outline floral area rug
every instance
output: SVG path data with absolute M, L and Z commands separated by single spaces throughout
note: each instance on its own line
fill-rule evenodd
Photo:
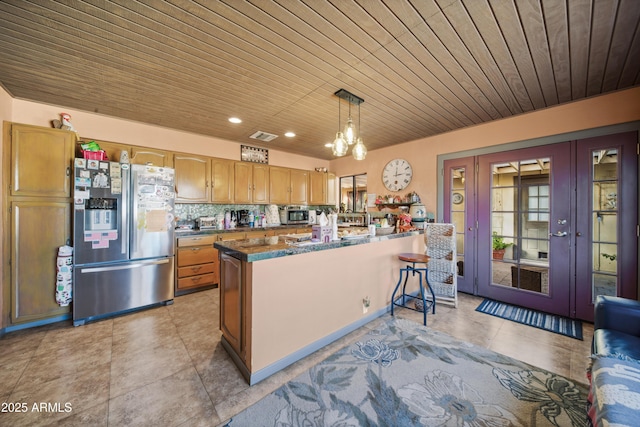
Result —
M 427 328 L 407 320 L 394 318 L 368 333 L 358 343 L 345 347 L 231 419 L 226 425 L 230 427 L 259 426 L 341 426 L 487 426 L 587 426 L 586 404 L 587 387 L 560 376 Z

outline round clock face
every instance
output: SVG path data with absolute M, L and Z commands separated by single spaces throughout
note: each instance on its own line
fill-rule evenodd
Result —
M 393 159 L 384 167 L 382 177 L 383 182 L 386 188 L 391 191 L 400 191 L 407 187 L 411 181 L 412 177 L 412 169 L 410 164 L 405 159 Z

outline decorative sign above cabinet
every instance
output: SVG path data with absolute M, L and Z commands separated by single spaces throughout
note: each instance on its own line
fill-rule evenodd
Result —
M 254 147 L 243 145 L 241 145 L 241 161 L 252 162 L 259 163 L 268 164 L 268 149 Z

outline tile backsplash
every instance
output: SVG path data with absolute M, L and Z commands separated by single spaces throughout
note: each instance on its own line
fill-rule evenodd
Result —
M 246 205 L 234 204 L 230 205 L 218 204 L 185 204 L 175 203 L 175 215 L 179 225 L 185 224 L 198 218 L 201 217 L 215 216 L 220 213 L 222 214 L 227 210 L 249 210 L 260 213 L 265 211 L 265 205 Z M 309 206 L 309 209 L 321 210 L 329 213 L 332 206 Z

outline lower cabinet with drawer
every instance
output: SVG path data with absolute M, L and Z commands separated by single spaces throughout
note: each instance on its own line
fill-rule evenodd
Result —
M 203 235 L 177 238 L 176 281 L 175 295 L 181 295 L 190 292 L 206 289 L 217 286 L 219 282 L 219 270 L 218 251 L 213 247 L 213 243 L 217 240 L 217 235 Z

